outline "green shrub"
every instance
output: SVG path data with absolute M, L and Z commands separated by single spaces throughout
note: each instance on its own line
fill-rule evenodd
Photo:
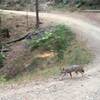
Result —
M 0 52 L 0 68 L 3 67 L 4 57 Z
M 4 75 L 0 75 L 0 83 L 5 82 L 7 81 Z
M 2 55 L 0 51 L 0 68 L 3 67 L 3 63 L 4 59 L 3 54 Z M 0 49 L 2 49 L 2 44 L 0 42 Z
M 67 62 L 69 65 L 78 64 L 86 64 L 90 63 L 91 59 L 92 61 L 92 56 L 91 52 L 87 49 L 82 47 L 83 46 L 79 47 L 81 46 L 76 46 L 78 47 L 73 48 L 68 51 L 66 55 L 67 57 L 66 56 Z M 69 51 L 70 51 L 70 52 L 69 53 Z
M 0 42 L 0 49 L 2 49 L 2 44 Z
M 59 60 L 63 59 L 65 50 L 69 47 L 67 46 L 70 46 L 71 41 L 75 38 L 75 36 L 69 28 L 64 25 L 58 25 L 54 27 L 53 27 L 51 31 L 52 32 L 45 32 L 39 39 L 38 36 L 33 38 L 29 43 L 30 46 L 32 50 L 36 49 L 37 48 L 42 48 L 46 50 L 55 52 L 57 55 L 58 60 Z

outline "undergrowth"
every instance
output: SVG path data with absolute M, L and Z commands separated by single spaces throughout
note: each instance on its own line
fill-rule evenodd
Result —
M 42 37 L 38 36 L 34 37 L 29 43 L 30 47 L 31 47 L 31 51 L 32 50 L 39 48 L 43 48 L 43 50 L 52 51 L 57 54 L 58 61 L 59 60 L 63 60 L 65 50 L 70 46 L 72 40 L 75 39 L 75 35 L 74 34 L 70 29 L 71 28 L 69 28 L 64 25 L 56 25 L 58 26 L 54 26 L 50 31 L 51 32 L 43 32 L 45 33 L 40 36 Z
M 46 31 L 42 34 L 40 34 L 32 38 L 32 40 L 28 40 L 27 43 L 28 47 L 32 49 L 31 50 L 28 55 L 27 51 L 23 56 L 16 58 L 16 59 L 13 64 L 14 72 L 13 71 L 9 71 L 12 72 L 7 75 L 8 78 L 7 79 L 12 75 L 16 75 L 18 72 L 17 77 L 15 76 L 12 78 L 14 81 L 27 80 L 46 78 L 60 74 L 61 69 L 62 67 L 66 67 L 70 65 L 76 64 L 80 64 L 84 65 L 89 63 L 91 62 L 93 57 L 91 51 L 85 46 L 87 45 L 83 45 L 84 43 L 77 40 L 76 39 L 75 33 L 72 32 L 70 28 L 64 25 L 57 25 L 53 27 L 48 31 Z M 0 80 L 1 80 L 5 81 L 5 77 L 1 77 Z M 53 56 L 51 55 L 52 53 L 53 55 Z M 48 55 L 50 56 L 47 56 Z
M 2 68 L 3 67 L 4 57 L 2 53 L 0 53 L 0 68 Z

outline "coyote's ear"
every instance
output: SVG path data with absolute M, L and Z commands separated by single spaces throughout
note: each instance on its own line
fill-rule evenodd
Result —
M 63 68 L 61 68 L 62 73 L 65 69 Z
M 62 70 L 64 71 L 66 69 L 63 68 Z

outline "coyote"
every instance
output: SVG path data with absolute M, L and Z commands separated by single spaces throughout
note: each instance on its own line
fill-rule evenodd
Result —
M 83 66 L 81 65 L 73 65 L 65 69 L 63 67 L 63 71 L 62 69 L 61 74 L 63 74 L 63 75 L 62 79 L 66 74 L 69 74 L 72 79 L 72 72 L 75 72 L 76 74 L 81 73 L 83 78 L 84 71 L 85 73 Z

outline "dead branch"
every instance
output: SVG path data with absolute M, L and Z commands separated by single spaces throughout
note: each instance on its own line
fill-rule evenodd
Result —
M 0 52 L 9 52 L 11 50 L 9 49 L 2 49 L 4 50 L 0 49 Z

